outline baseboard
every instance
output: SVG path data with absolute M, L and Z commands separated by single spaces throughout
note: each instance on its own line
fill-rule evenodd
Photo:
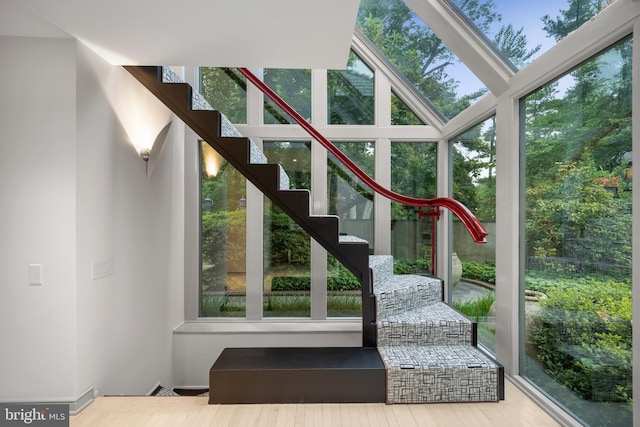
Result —
M 77 398 L 73 402 L 69 403 L 69 411 L 70 415 L 75 415 L 79 414 L 79 413 L 93 402 L 95 398 L 95 388 L 92 386 L 87 389 Z
M 69 405 L 69 415 L 76 415 L 93 402 L 95 398 L 95 390 L 94 386 L 91 386 L 74 398 L 46 398 L 24 399 L 12 399 L 2 402 L 6 403 L 45 404 L 54 404 Z
M 162 387 L 161 383 L 159 380 L 146 394 L 147 396 L 151 396 L 155 394 L 160 387 Z

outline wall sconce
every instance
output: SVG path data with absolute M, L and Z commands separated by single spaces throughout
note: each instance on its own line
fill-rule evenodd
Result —
M 140 154 L 141 158 L 145 161 L 148 161 L 150 156 L 151 150 L 147 148 L 143 148 L 142 150 L 141 148 Z
M 246 198 L 243 196 L 242 195 L 238 202 L 238 208 L 241 210 L 246 208 Z
M 160 131 L 156 137 L 151 147 L 152 148 L 141 148 L 139 153 L 141 157 L 147 164 L 147 179 L 151 176 L 153 170 L 163 148 L 168 133 L 172 123 L 170 120 Z

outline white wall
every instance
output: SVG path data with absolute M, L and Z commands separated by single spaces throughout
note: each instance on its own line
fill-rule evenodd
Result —
M 121 67 L 113 67 L 74 39 L 0 37 L 0 186 L 3 202 L 0 211 L 0 325 L 0 401 L 75 401 L 87 390 L 95 389 L 97 394 L 147 394 L 158 382 L 170 387 L 172 378 L 172 330 L 182 321 L 183 293 L 183 126 L 174 123 L 150 177 L 132 142 L 137 128 L 131 117 L 157 133 L 173 116 Z M 40 287 L 27 285 L 27 264 L 43 264 L 44 284 Z M 94 268 L 102 269 L 105 277 L 95 278 Z
M 172 330 L 181 320 L 173 307 L 183 307 L 179 295 L 182 290 L 182 257 L 175 254 L 181 252 L 182 232 L 182 161 L 179 128 L 170 133 L 151 176 L 147 178 L 146 165 L 134 148 L 138 127 L 148 126 L 155 134 L 172 119 L 169 111 L 123 69 L 111 66 L 86 47 L 79 45 L 78 66 L 78 274 L 78 392 L 95 385 L 98 394 L 145 394 L 157 384 L 171 385 L 171 346 Z M 94 279 L 93 266 L 112 268 L 113 274 Z M 178 298 L 168 298 L 179 289 Z
M 225 348 L 268 347 L 358 347 L 362 345 L 362 323 L 360 319 L 347 320 L 343 319 L 317 322 L 305 320 L 282 322 L 275 319 L 271 321 L 249 322 L 187 322 L 177 329 L 174 338 L 174 386 L 184 388 L 209 388 L 209 370 L 218 357 Z
M 0 246 L 0 401 L 42 400 L 52 397 L 70 399 L 75 396 L 74 382 L 76 358 L 76 275 L 75 266 L 76 252 L 76 126 L 75 41 L 68 39 L 49 39 L 0 37 L 0 182 Z M 42 264 L 44 280 L 42 286 L 28 286 L 27 264 Z

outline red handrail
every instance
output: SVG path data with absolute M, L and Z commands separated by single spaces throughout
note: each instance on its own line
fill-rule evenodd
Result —
M 238 67 L 238 71 L 258 88 L 291 117 L 306 131 L 332 154 L 342 162 L 345 166 L 368 186 L 378 193 L 393 201 L 409 206 L 420 207 L 443 207 L 448 209 L 458 216 L 464 224 L 476 243 L 486 243 L 486 238 L 488 234 L 482 225 L 469 209 L 461 203 L 451 198 L 445 198 L 421 199 L 403 195 L 392 191 L 380 185 L 363 171 L 348 157 L 319 132 L 268 86 L 247 68 Z

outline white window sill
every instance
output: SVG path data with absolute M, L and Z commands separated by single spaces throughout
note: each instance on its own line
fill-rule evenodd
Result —
M 191 321 L 186 321 L 174 329 L 174 334 L 240 334 L 247 333 L 251 334 L 256 333 L 307 333 L 362 332 L 362 320 L 359 318 L 316 320 L 304 319 L 265 319 L 258 321 L 249 321 L 245 319 L 203 319 Z

